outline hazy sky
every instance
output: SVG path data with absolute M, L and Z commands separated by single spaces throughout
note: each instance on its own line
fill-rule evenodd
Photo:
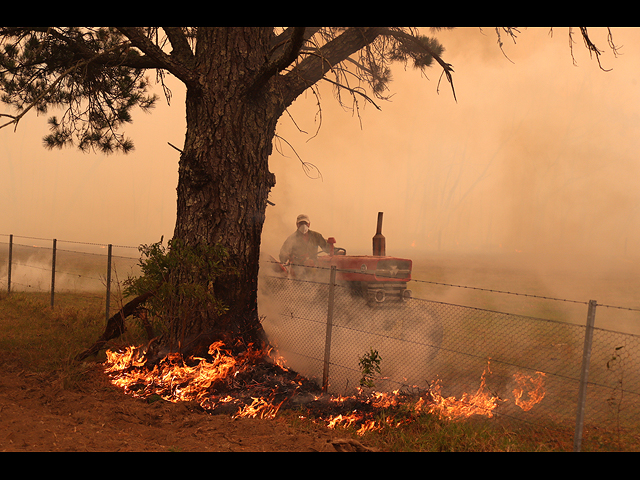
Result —
M 575 49 L 578 66 L 573 66 L 566 28 L 557 27 L 552 39 L 547 28 L 534 27 L 522 32 L 517 45 L 507 40 L 505 47 L 509 60 L 500 52 L 492 29 L 463 28 L 438 35 L 447 49 L 446 60 L 454 65 L 458 103 L 444 82 L 437 94 L 440 71 L 434 68 L 427 79 L 411 69 L 396 68 L 392 102 L 382 102 L 383 113 L 367 106 L 360 120 L 337 106 L 329 88 L 323 89 L 322 108 L 323 125 L 316 139 L 317 100 L 312 95 L 297 102 L 290 112 L 307 135 L 299 133 L 287 115 L 282 119 L 278 133 L 293 145 L 302 159 L 319 167 L 324 180 L 310 180 L 289 148 L 283 147 L 287 157 L 274 153 L 271 168 L 278 178 L 265 230 L 264 249 L 273 255 L 293 229 L 298 213 L 311 214 L 313 227 L 355 254 L 368 254 L 379 210 L 386 213 L 385 233 L 391 251 L 421 254 L 442 250 L 498 251 L 561 254 L 572 252 L 600 255 L 640 256 L 640 28 L 614 28 L 615 39 L 623 54 L 617 59 L 608 51 L 601 62 L 613 72 L 602 72 L 579 42 Z M 46 118 L 27 117 L 17 130 L 0 130 L 0 233 L 133 246 L 173 235 L 178 154 L 166 144 L 183 145 L 185 129 L 184 95 L 176 83 L 171 107 L 162 101 L 150 116 L 138 111 L 126 133 L 136 141 L 136 151 L 128 156 L 84 155 L 73 150 L 47 152 L 40 140 L 47 133 Z M 594 27 L 593 37 L 605 49 L 605 31 Z
M 576 68 L 571 57 L 567 29 L 557 28 L 552 39 L 547 28 L 533 28 L 523 32 L 516 46 L 509 42 L 504 46 L 509 59 L 500 52 L 492 30 L 463 29 L 439 35 L 447 50 L 446 59 L 455 66 L 458 104 L 445 83 L 437 95 L 439 72 L 435 69 L 427 81 L 414 71 L 396 70 L 392 102 L 384 104 L 382 113 L 368 107 L 363 116 L 363 125 L 334 106 L 330 93 L 325 94 L 323 105 L 324 126 L 318 137 L 307 144 L 284 119 L 281 125 L 303 159 L 320 167 L 325 181 L 308 181 L 293 159 L 274 158 L 272 163 L 281 185 L 272 195 L 280 211 L 288 211 L 287 222 L 299 210 L 308 212 L 315 219 L 317 228 L 348 248 L 369 250 L 378 211 L 386 212 L 385 234 L 391 249 L 403 251 L 412 246 L 421 252 L 437 249 L 505 250 L 511 252 L 575 252 L 605 255 L 624 253 L 640 255 L 640 164 L 638 160 L 640 136 L 640 29 L 616 28 L 616 41 L 624 54 L 618 58 L 607 52 L 602 65 L 615 70 L 606 74 L 590 59 L 581 42 L 575 46 Z M 313 133 L 314 97 L 297 107 L 295 117 L 302 128 Z M 604 48 L 606 30 L 593 30 L 594 36 Z

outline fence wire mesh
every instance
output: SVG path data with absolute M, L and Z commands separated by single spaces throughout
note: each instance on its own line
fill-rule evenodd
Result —
M 53 278 L 53 259 L 54 255 L 53 240 L 25 237 L 12 237 L 9 242 L 0 237 L 0 289 L 4 292 L 8 291 L 10 271 L 10 291 L 39 294 L 51 294 Z M 109 272 L 108 256 L 109 246 L 105 245 L 65 241 L 57 241 L 55 251 L 55 282 L 53 288 L 55 295 L 81 295 L 86 298 L 102 299 L 106 296 Z M 122 290 L 121 283 L 128 278 L 140 275 L 139 258 L 135 258 L 134 247 L 112 246 L 111 265 L 111 309 L 118 308 L 117 294 Z M 11 268 L 9 269 L 9 251 L 11 251 Z
M 354 294 L 344 285 L 336 285 L 331 347 L 329 392 L 335 395 L 352 395 L 360 385 L 362 374 L 359 364 L 361 357 L 373 349 L 382 357 L 382 375 L 375 381 L 377 391 L 430 389 L 437 383 L 442 386 L 442 396 L 459 398 L 477 393 L 486 371 L 485 391 L 499 400 L 496 414 L 534 423 L 552 422 L 570 425 L 576 420 L 585 342 L 587 307 L 582 320 L 566 323 L 415 298 L 407 301 L 376 304 Z M 323 375 L 329 291 L 328 281 L 318 281 L 317 273 L 313 281 L 301 281 L 276 275 L 266 275 L 262 280 L 261 312 L 266 316 L 264 324 L 268 335 L 295 371 L 320 382 Z M 640 410 L 640 337 L 596 329 L 588 388 L 587 423 L 608 428 L 637 427 Z
M 587 417 L 599 425 L 610 427 L 618 427 L 637 426 L 640 412 L 640 337 L 595 328 L 590 374 L 587 408 Z
M 336 285 L 329 371 L 329 394 L 350 395 L 360 387 L 362 372 L 359 366 L 360 359 L 373 349 L 382 357 L 382 375 L 375 379 L 376 391 L 431 389 L 437 384 L 442 386 L 442 396 L 459 398 L 476 393 L 485 379 L 485 391 L 499 400 L 496 414 L 529 422 L 572 424 L 576 419 L 583 362 L 588 302 L 571 302 L 576 310 L 561 321 L 508 313 L 446 302 L 436 293 L 402 302 L 392 301 L 382 304 L 367 300 L 346 285 Z M 293 369 L 309 378 L 322 382 L 325 362 L 331 272 L 316 268 L 305 281 L 274 274 L 274 264 L 262 264 L 260 309 L 269 338 Z M 638 430 L 640 414 L 640 336 L 596 327 L 591 353 L 586 409 L 586 424 L 600 428 Z M 104 245 L 58 242 L 56 265 L 56 288 L 58 292 L 102 295 L 106 287 L 106 253 Z M 29 292 L 48 292 L 51 287 L 52 248 L 47 240 L 16 237 L 12 244 L 12 290 Z M 113 247 L 112 264 L 113 286 L 140 272 L 132 247 Z M 596 325 L 612 326 L 611 315 L 621 313 L 621 323 L 637 323 L 640 310 L 599 305 Z M 7 289 L 9 243 L 0 241 L 0 288 Z M 438 284 L 439 291 L 469 288 Z M 484 291 L 487 295 L 507 293 Z M 566 302 L 560 299 L 544 298 L 551 301 Z M 457 297 L 444 294 L 442 298 Z

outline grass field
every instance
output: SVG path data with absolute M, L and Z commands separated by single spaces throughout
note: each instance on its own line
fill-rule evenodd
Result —
M 104 300 L 85 294 L 58 294 L 56 309 L 50 309 L 50 298 L 48 294 L 18 292 L 9 295 L 0 292 L 0 351 L 5 362 L 14 363 L 33 373 L 54 374 L 59 376 L 61 381 L 74 383 L 74 371 L 77 366 L 73 359 L 81 352 L 92 345 L 104 332 L 106 322 Z M 145 336 L 133 324 L 129 332 L 119 341 L 124 345 L 138 344 Z M 113 308 L 118 308 L 115 300 Z

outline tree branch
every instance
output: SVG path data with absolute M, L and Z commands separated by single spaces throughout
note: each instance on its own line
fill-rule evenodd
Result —
M 613 71 L 610 69 L 608 70 L 604 68 L 601 62 L 601 56 L 604 52 L 599 49 L 592 41 L 589 34 L 588 27 L 579 27 L 586 47 L 590 53 L 591 57 L 595 56 L 599 65 L 600 69 L 606 72 Z M 609 38 L 611 39 L 611 35 L 611 31 L 609 28 Z M 616 52 L 616 49 L 613 50 Z M 574 62 L 575 64 L 575 57 Z M 610 45 L 611 41 L 610 39 Z
M 19 36 L 23 36 L 32 33 L 40 33 L 48 35 L 67 45 L 70 50 L 78 61 L 86 60 L 90 60 L 95 64 L 107 66 L 121 66 L 139 69 L 156 69 L 163 68 L 161 64 L 157 61 L 148 56 L 143 56 L 133 51 L 127 51 L 131 45 L 128 41 L 123 43 L 120 49 L 115 48 L 101 53 L 97 52 L 82 42 L 59 31 L 54 27 L 2 27 L 0 30 L 0 35 Z
M 295 28 L 300 28 L 298 27 L 288 27 L 285 31 L 276 37 L 272 41 L 272 50 L 271 57 L 272 57 L 281 53 L 281 51 L 287 43 L 291 38 Z M 305 27 L 304 40 L 307 42 L 325 27 Z
M 154 293 L 148 293 L 134 299 L 122 308 L 116 315 L 109 319 L 104 333 L 92 347 L 78 355 L 74 360 L 81 362 L 92 356 L 96 356 L 105 348 L 109 341 L 119 338 L 126 331 L 125 320 L 136 313 L 141 306 L 155 295 Z
M 67 69 L 47 88 L 25 108 L 16 116 L 6 115 L 1 115 L 13 119 L 5 124 L 0 124 L 0 130 L 1 130 L 11 125 L 15 125 L 17 129 L 19 123 L 29 111 L 36 107 L 47 95 L 56 89 L 61 82 L 70 74 L 79 68 L 92 62 L 90 60 L 85 60 Z
M 139 27 L 114 27 L 129 39 L 132 45 L 139 49 L 146 55 L 155 61 L 159 67 L 167 70 L 188 85 L 195 85 L 197 80 L 192 70 L 176 58 L 171 55 L 167 55 L 162 49 L 145 36 Z
M 17 129 L 17 125 L 20 119 L 16 116 L 5 114 L 0 114 L 0 118 L 9 118 L 12 120 L 11 121 L 4 124 L 0 124 L 0 131 L 8 126 L 15 124 Z
M 455 73 L 452 65 L 445 62 L 441 57 L 441 56 L 429 49 L 426 45 L 413 35 L 397 30 L 393 30 L 385 27 L 381 32 L 382 35 L 390 36 L 401 42 L 411 49 L 420 51 L 433 57 L 443 69 L 444 74 L 451 85 L 454 97 L 457 103 L 457 95 L 455 89 L 453 78 L 453 73 Z
M 325 77 L 322 80 L 332 84 L 337 87 L 346 90 L 351 93 L 354 97 L 359 96 L 369 103 L 373 105 L 377 110 L 382 111 L 382 108 L 371 98 L 363 91 L 356 89 L 350 87 L 346 85 L 340 84 Z
M 192 66 L 195 56 L 184 32 L 181 27 L 161 27 L 165 32 L 174 50 L 171 56 L 175 56 L 185 65 Z
M 293 27 L 293 29 L 290 40 L 282 53 L 279 57 L 273 60 L 268 64 L 268 68 L 278 71 L 282 71 L 291 65 L 296 60 L 301 49 L 305 41 L 305 37 L 306 27 Z
M 285 41 L 285 45 L 283 50 L 279 55 L 267 62 L 257 74 L 252 86 L 249 89 L 249 91 L 256 91 L 263 87 L 271 77 L 289 67 L 297 58 L 306 40 L 305 37 L 306 27 L 291 27 L 292 29 L 290 38 Z
M 344 61 L 352 55 L 373 42 L 379 36 L 381 27 L 351 27 L 339 36 L 310 55 L 285 76 L 285 81 L 288 91 L 285 97 L 285 105 L 289 105 L 307 89 L 318 82 L 338 64 Z

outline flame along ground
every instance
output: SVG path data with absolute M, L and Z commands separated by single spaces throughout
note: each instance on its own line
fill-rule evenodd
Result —
M 322 422 L 330 429 L 355 427 L 359 436 L 389 426 L 398 428 L 412 417 L 423 415 L 436 415 L 443 419 L 454 421 L 479 416 L 493 418 L 498 407 L 506 402 L 488 391 L 486 380 L 492 372 L 490 363 L 482 375 L 480 387 L 475 394 L 465 394 L 460 398 L 442 396 L 443 386 L 438 379 L 429 390 L 418 395 L 410 395 L 401 392 L 365 394 L 362 390 L 354 397 L 325 397 L 316 387 L 284 366 L 281 358 L 252 350 L 237 358 L 232 356 L 221 343 L 215 343 L 209 350 L 210 359 L 192 358 L 186 361 L 179 355 L 171 355 L 151 370 L 144 365 L 144 350 L 130 347 L 122 352 L 108 352 L 105 370 L 114 385 L 124 390 L 125 394 L 144 399 L 158 397 L 167 402 L 193 402 L 210 413 L 231 413 L 234 418 L 275 419 L 284 405 L 312 409 L 322 404 L 325 415 L 316 415 L 316 421 Z M 534 378 L 520 373 L 513 376 L 517 386 L 513 392 L 515 405 L 528 412 L 545 399 L 545 374 L 538 372 Z M 374 419 L 379 412 L 402 408 L 405 413 L 398 421 L 393 414 L 382 421 Z

